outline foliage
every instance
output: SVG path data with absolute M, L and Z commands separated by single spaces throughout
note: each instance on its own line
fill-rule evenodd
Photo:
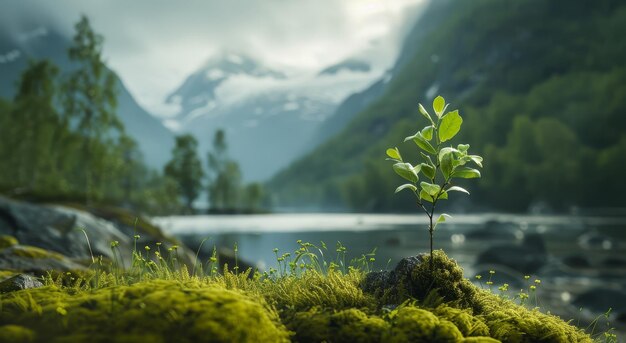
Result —
M 103 37 L 93 31 L 86 16 L 82 16 L 80 21 L 75 25 L 76 32 L 73 43 L 68 52 L 70 60 L 76 64 L 77 68 L 69 76 L 63 88 L 64 97 L 63 101 L 64 109 L 69 121 L 75 124 L 81 138 L 80 156 L 82 169 L 84 168 L 84 180 L 80 181 L 86 190 L 86 195 L 88 200 L 101 197 L 106 180 L 107 159 L 103 157 L 108 156 L 107 147 L 117 139 L 124 135 L 123 127 L 116 114 L 115 110 L 117 103 L 114 74 L 106 68 L 101 55 Z
M 225 132 L 222 130 L 217 130 L 214 137 L 213 146 L 213 150 L 208 153 L 209 186 L 208 189 L 211 208 L 218 210 L 233 209 L 237 207 L 241 183 L 241 173 L 238 164 L 228 157 Z
M 453 183 L 453 179 L 466 179 L 477 178 L 481 176 L 478 170 L 470 167 L 470 162 L 478 167 L 482 167 L 483 158 L 477 155 L 469 155 L 469 144 L 459 144 L 456 148 L 451 146 L 442 147 L 442 144 L 452 139 L 460 130 L 463 121 L 457 110 L 446 112 L 448 105 L 440 95 L 433 100 L 433 108 L 436 118 L 436 122 L 423 106 L 419 103 L 419 112 L 428 120 L 429 125 L 413 135 L 406 137 L 405 141 L 413 141 L 421 149 L 422 161 L 414 166 L 403 159 L 398 148 L 387 149 L 386 153 L 390 160 L 394 162 L 393 169 L 398 175 L 410 182 L 397 187 L 395 193 L 405 190 L 409 190 L 415 195 L 417 204 L 429 218 L 430 253 L 433 254 L 433 234 L 438 224 L 445 222 L 450 216 L 442 213 L 434 222 L 434 212 L 438 201 L 448 199 L 448 192 L 460 192 L 470 194 L 467 190 Z M 419 182 L 420 174 L 426 181 Z M 433 267 L 431 258 L 431 269 Z
M 177 202 L 171 200 L 171 181 L 151 171 L 144 165 L 142 156 L 135 141 L 126 135 L 116 113 L 117 80 L 112 72 L 107 69 L 102 59 L 101 53 L 103 38 L 92 30 L 87 18 L 83 17 L 77 25 L 73 44 L 68 51 L 73 69 L 66 74 L 60 74 L 59 69 L 49 61 L 31 61 L 17 82 L 17 92 L 12 102 L 0 100 L 0 159 L 5 167 L 0 169 L 0 192 L 11 197 L 24 198 L 37 201 L 88 201 L 91 205 L 103 203 L 120 203 L 124 206 L 156 213 L 170 212 L 177 208 Z
M 172 158 L 165 167 L 164 174 L 176 182 L 178 187 L 178 193 L 184 199 L 188 212 L 193 212 L 193 202 L 198 196 L 202 188 L 202 179 L 204 172 L 197 151 L 198 141 L 191 135 L 182 135 L 176 137 L 176 141 L 175 146 L 172 151 Z

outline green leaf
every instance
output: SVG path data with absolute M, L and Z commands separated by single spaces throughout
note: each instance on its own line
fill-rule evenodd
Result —
M 405 189 L 409 189 L 414 192 L 418 191 L 417 190 L 417 188 L 415 185 L 411 184 L 404 184 L 400 186 L 395 190 L 395 193 L 397 193 Z
M 419 174 L 419 173 L 421 170 L 421 164 L 419 164 L 413 167 L 413 172 L 414 170 L 415 174 Z
M 430 125 L 432 126 L 428 126 L 423 129 L 422 129 L 421 133 L 424 138 L 428 141 L 432 140 L 433 133 L 434 129 L 434 126 Z
M 430 156 L 425 154 L 422 152 L 420 152 L 421 155 L 430 165 L 434 166 L 434 164 Z
M 470 147 L 470 145 L 468 144 L 459 144 L 457 148 L 459 151 L 463 152 L 467 152 Z
M 422 173 L 428 178 L 430 179 L 434 179 L 435 175 L 435 169 L 432 165 L 424 163 L 422 163 L 420 164 Z
M 467 179 L 476 178 L 480 178 L 481 176 L 480 172 L 477 170 L 472 168 L 466 167 L 461 167 L 456 169 L 452 175 L 452 177 L 463 178 Z
M 449 188 L 448 187 L 447 191 L 456 191 L 465 193 L 469 195 L 471 193 L 465 189 L 461 187 L 457 186 L 453 186 Z
M 458 153 L 460 152 L 456 149 L 451 147 L 446 147 L 441 149 L 438 156 L 440 162 L 442 159 L 444 155 L 454 153 Z
M 454 169 L 453 162 L 453 155 L 450 151 L 450 153 L 444 154 L 440 161 L 440 167 L 445 179 L 448 180 L 450 177 Z
M 413 166 L 409 163 L 397 163 L 393 165 L 393 169 L 397 174 L 405 179 L 414 183 L 418 182 L 418 177 L 414 170 L 413 171 Z
M 422 189 L 420 192 L 420 199 L 428 201 L 432 203 L 434 201 L 432 196 L 429 195 L 426 191 Z
M 441 116 L 443 113 L 445 105 L 445 101 L 443 97 L 441 96 L 437 96 L 433 101 L 433 108 L 437 116 L 437 117 L 441 117 Z
M 432 197 L 436 196 L 438 194 L 441 189 L 442 188 L 438 185 L 425 182 L 421 182 L 420 185 L 421 189 L 425 191 Z
M 420 102 L 418 105 L 418 106 L 420 113 L 429 120 L 429 122 L 433 123 L 433 121 L 429 114 Z
M 433 231 L 436 227 L 437 227 L 437 225 L 446 221 L 446 218 L 451 218 L 451 216 L 447 214 L 443 213 L 444 214 L 440 214 L 434 225 Z
M 447 141 L 454 137 L 459 131 L 461 127 L 463 121 L 460 115 L 458 114 L 458 110 L 456 110 L 446 114 L 442 119 L 438 130 L 439 136 L 440 141 L 443 142 Z
M 422 136 L 421 132 L 419 132 L 414 136 L 412 138 L 413 140 L 418 147 L 427 152 L 432 154 L 436 154 L 437 152 L 433 146 Z
M 482 168 L 483 167 L 482 164 L 483 158 L 481 156 L 475 155 L 472 155 L 468 156 L 472 161 L 480 167 Z
M 390 158 L 402 161 L 402 159 L 398 149 L 397 150 L 397 147 L 393 149 L 390 148 L 386 150 L 386 153 Z

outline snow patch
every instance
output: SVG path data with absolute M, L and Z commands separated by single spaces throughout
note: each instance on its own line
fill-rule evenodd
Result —
M 0 64 L 8 63 L 12 62 L 16 60 L 21 56 L 21 52 L 19 50 L 15 49 L 4 54 L 0 55 Z
M 182 127 L 181 123 L 179 121 L 171 119 L 167 119 L 162 121 L 163 125 L 168 129 L 173 132 L 180 132 L 180 131 Z
M 48 34 L 48 30 L 44 27 L 39 27 L 31 31 L 24 32 L 19 34 L 17 38 L 20 42 L 25 42 L 29 40 L 47 36 Z
M 227 56 L 227 60 L 232 63 L 237 64 L 241 64 L 243 63 L 243 59 L 239 56 L 232 54 L 230 54 Z
M 288 111 L 294 111 L 299 109 L 300 107 L 300 105 L 296 102 L 288 102 L 283 105 L 283 110 Z
M 215 80 L 223 78 L 225 75 L 224 71 L 220 69 L 209 69 L 206 73 L 205 75 L 208 80 Z

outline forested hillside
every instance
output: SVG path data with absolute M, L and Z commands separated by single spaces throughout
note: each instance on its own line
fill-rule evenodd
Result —
M 408 196 L 394 195 L 393 191 L 401 182 L 384 160 L 386 147 L 397 146 L 404 152 L 417 151 L 412 142 L 399 143 L 425 123 L 417 108 L 417 102 L 430 103 L 437 94 L 443 95 L 465 117 L 463 133 L 456 140 L 470 143 L 473 151 L 486 157 L 482 182 L 468 186 L 472 193 L 472 204 L 456 202 L 458 206 L 523 211 L 536 204 L 545 204 L 556 210 L 566 210 L 572 206 L 597 207 L 623 207 L 626 183 L 620 181 L 621 157 L 626 155 L 626 65 L 626 41 L 622 38 L 626 28 L 626 3 L 614 0 L 588 1 L 525 0 L 521 1 L 478 0 L 474 1 L 433 1 L 407 39 L 392 78 L 383 95 L 355 117 L 344 130 L 276 176 L 269 184 L 276 192 L 279 205 L 295 206 L 314 203 L 321 207 L 346 206 L 356 210 L 393 211 L 414 209 Z

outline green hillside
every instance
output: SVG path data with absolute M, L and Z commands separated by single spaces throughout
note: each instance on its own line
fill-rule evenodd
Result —
M 437 1 L 429 6 L 407 39 L 385 94 L 358 115 L 344 130 L 276 176 L 268 185 L 276 192 L 279 205 L 345 206 L 357 210 L 386 211 L 411 210 L 415 207 L 408 197 L 394 195 L 393 191 L 401 182 L 384 159 L 385 148 L 396 145 L 404 152 L 414 149 L 411 141 L 400 145 L 403 138 L 426 123 L 417 110 L 417 102 L 430 103 L 437 94 L 443 95 L 464 116 L 463 133 L 454 140 L 471 143 L 473 151 L 486 157 L 483 181 L 467 186 L 472 193 L 472 207 L 522 211 L 534 204 L 544 203 L 559 211 L 574 205 L 588 207 L 626 206 L 622 196 L 626 189 L 621 173 L 626 146 L 626 42 L 623 38 L 626 28 L 626 3 L 613 0 L 588 1 L 522 0 L 513 2 L 496 0 L 453 1 Z M 469 206 L 462 200 L 457 205 Z

